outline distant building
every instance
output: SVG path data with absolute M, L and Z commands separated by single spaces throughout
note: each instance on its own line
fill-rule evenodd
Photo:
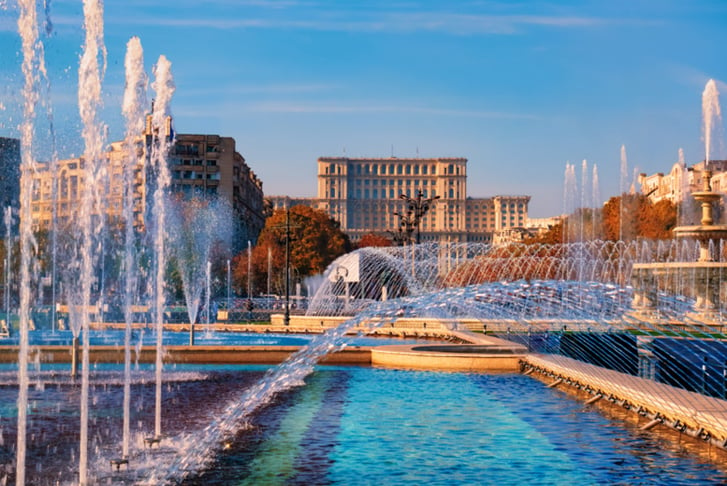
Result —
M 401 218 L 394 213 L 406 214 L 405 204 L 400 195 L 415 198 L 420 192 L 423 199 L 439 196 L 420 222 L 421 241 L 454 242 L 492 242 L 494 233 L 505 229 L 523 226 L 527 220 L 530 196 L 497 196 L 489 198 L 471 198 L 467 196 L 467 158 L 365 158 L 321 157 L 318 161 L 318 189 L 316 198 L 298 199 L 281 196 L 270 197 L 273 207 L 281 207 L 285 205 L 306 204 L 323 210 L 340 223 L 342 230 L 355 242 L 368 233 L 385 234 L 399 228 Z
M 234 247 L 238 249 L 245 247 L 248 240 L 255 242 L 264 224 L 262 182 L 245 162 L 244 158 L 237 152 L 234 138 L 212 135 L 176 134 L 169 155 L 169 166 L 171 177 L 170 194 L 177 194 L 183 197 L 217 197 L 229 203 L 236 220 Z M 33 227 L 37 229 L 50 228 L 53 215 L 53 202 L 55 198 L 56 221 L 61 226 L 72 223 L 84 191 L 85 163 L 83 157 L 58 161 L 55 174 L 50 163 L 41 163 L 35 176 L 32 206 Z M 100 192 L 105 195 L 105 214 L 111 224 L 121 219 L 123 213 L 124 169 L 128 152 L 125 148 L 125 142 L 113 142 L 105 155 L 107 177 Z M 133 153 L 136 157 L 134 173 L 134 216 L 135 226 L 140 229 L 146 226 L 146 209 L 153 190 L 154 176 L 148 165 L 151 124 L 147 123 L 146 132 L 136 142 Z M 168 135 L 172 133 L 170 120 L 167 127 Z M 57 189 L 55 195 L 53 191 L 54 183 Z
M 186 197 L 199 196 L 208 197 L 215 196 L 229 203 L 236 217 L 237 223 L 235 240 L 237 249 L 246 247 L 248 240 L 255 243 L 264 225 L 264 211 L 262 182 L 246 163 L 244 158 L 236 150 L 235 140 L 230 137 L 222 137 L 214 135 L 177 134 L 170 154 L 171 192 L 181 194 Z
M 5 225 L 3 219 L 4 210 L 9 206 L 15 209 L 17 214 L 17 209 L 19 205 L 20 173 L 21 158 L 20 155 L 20 143 L 19 139 L 0 137 L 0 236 L 5 237 Z M 14 225 L 17 229 L 17 216 Z
M 689 167 L 681 163 L 675 163 L 667 174 L 659 173 L 650 175 L 640 174 L 638 178 L 642 194 L 646 195 L 651 202 L 655 203 L 661 200 L 668 200 L 678 204 L 683 201 L 692 193 L 703 189 L 703 175 L 706 164 L 702 161 Z M 711 184 L 714 191 L 721 192 L 727 192 L 727 160 L 709 161 L 709 168 L 712 172 Z

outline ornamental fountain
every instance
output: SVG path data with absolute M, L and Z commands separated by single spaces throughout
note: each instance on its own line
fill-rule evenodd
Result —
M 711 181 L 712 171 L 706 170 L 702 172 L 703 190 L 692 194 L 701 207 L 700 225 L 678 226 L 673 231 L 676 238 L 686 241 L 695 241 L 698 245 L 698 257 L 696 261 L 638 263 L 633 265 L 632 282 L 634 289 L 634 315 L 640 319 L 660 320 L 657 292 L 661 290 L 671 294 L 682 294 L 694 298 L 693 311 L 687 317 L 707 325 L 722 322 L 723 282 L 727 268 L 727 263 L 720 260 L 721 240 L 727 239 L 727 225 L 714 223 L 714 204 L 721 200 L 722 195 L 712 190 Z
M 714 120 L 720 117 L 718 94 L 714 80 L 709 80 L 703 94 L 703 110 L 706 157 L 701 175 L 702 189 L 691 194 L 701 209 L 700 224 L 678 226 L 673 229 L 673 235 L 689 249 L 690 242 L 695 242 L 698 246 L 698 255 L 695 261 L 657 261 L 634 264 L 632 271 L 632 283 L 634 288 L 633 313 L 630 315 L 638 320 L 659 321 L 664 318 L 659 311 L 657 292 L 662 291 L 672 295 L 683 295 L 694 299 L 692 312 L 688 313 L 685 318 L 708 327 L 723 323 L 722 305 L 725 298 L 723 281 L 726 275 L 727 263 L 722 260 L 722 243 L 727 237 L 727 224 L 719 224 L 715 219 L 715 207 L 722 199 L 723 195 L 712 190 L 712 173 L 709 160 L 712 128 Z

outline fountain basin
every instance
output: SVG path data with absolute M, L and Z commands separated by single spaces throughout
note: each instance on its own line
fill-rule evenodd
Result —
M 165 346 L 164 360 L 165 364 L 280 364 L 301 348 L 299 346 Z M 367 365 L 371 363 L 369 347 L 346 347 L 338 352 L 332 353 L 322 358 L 321 362 L 327 364 L 356 365 Z M 30 361 L 44 363 L 71 363 L 71 353 L 68 346 L 47 345 L 49 346 L 32 346 L 30 350 Z M 119 346 L 91 346 L 90 351 L 90 362 L 95 363 L 123 363 L 125 350 Z M 143 346 L 139 352 L 132 350 L 132 359 L 141 363 L 154 363 L 156 358 L 156 349 L 152 346 Z M 2 346 L 0 350 L 0 363 L 17 363 L 18 346 Z
M 702 241 L 705 240 L 719 240 L 727 237 L 727 225 L 696 225 L 694 226 L 680 226 L 673 229 L 675 236 L 682 238 L 693 239 Z
M 517 372 L 520 368 L 520 360 L 527 355 L 527 348 L 516 344 L 505 345 L 501 344 L 474 344 L 470 345 L 456 344 L 444 344 L 442 345 L 402 345 L 382 346 L 371 349 L 371 364 L 375 366 L 424 370 L 487 372 Z

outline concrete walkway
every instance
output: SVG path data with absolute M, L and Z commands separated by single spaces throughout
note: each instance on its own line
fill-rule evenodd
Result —
M 605 399 L 609 399 L 645 416 L 656 418 L 659 422 L 727 449 L 727 401 L 717 398 L 707 396 L 650 380 L 599 367 L 558 355 L 529 355 L 523 359 L 523 366 L 526 373 L 540 373 L 549 379 L 552 386 L 570 385 L 589 392 L 594 398 L 600 395 Z

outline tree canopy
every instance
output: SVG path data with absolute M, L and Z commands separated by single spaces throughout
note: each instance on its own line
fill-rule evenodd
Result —
M 240 293 L 247 294 L 247 287 L 249 282 L 253 294 L 265 293 L 269 274 L 271 281 L 271 292 L 282 293 L 285 283 L 285 250 L 288 226 L 290 231 L 290 254 L 291 284 L 306 277 L 322 273 L 333 260 L 349 251 L 351 247 L 348 237 L 341 231 L 339 223 L 328 216 L 325 212 L 302 205 L 290 207 L 288 215 L 285 209 L 278 209 L 267 219 L 264 227 L 259 236 L 256 246 L 252 248 L 251 255 L 245 250 L 234 259 L 234 282 Z

